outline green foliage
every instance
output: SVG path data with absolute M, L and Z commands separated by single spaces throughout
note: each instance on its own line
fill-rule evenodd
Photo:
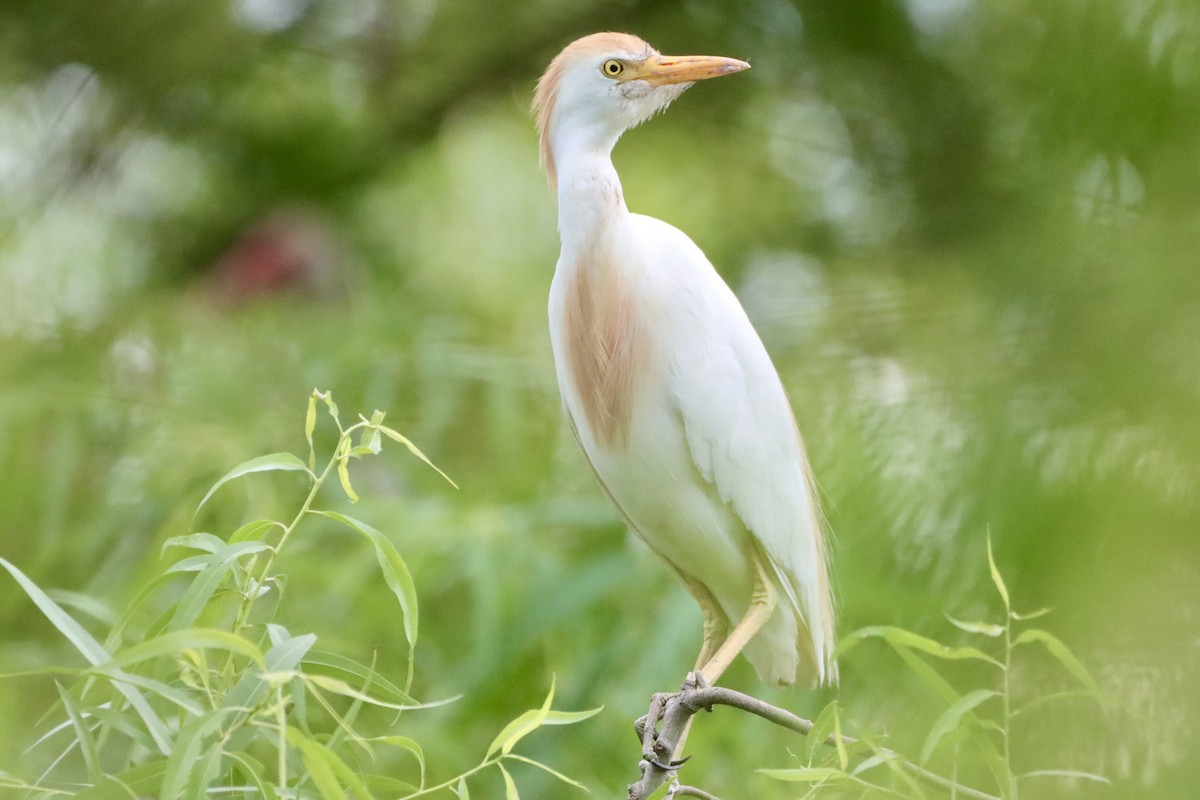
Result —
M 911 760 L 885 746 L 886 737 L 877 734 L 847 740 L 840 727 L 842 711 L 837 700 L 830 702 L 815 719 L 798 768 L 758 770 L 776 780 L 809 784 L 808 796 L 836 796 L 839 788 L 854 796 L 923 797 L 930 793 L 931 778 L 940 793 L 978 798 L 997 797 L 1015 800 L 1023 783 L 1054 778 L 1110 783 L 1106 777 L 1082 770 L 1068 769 L 1017 770 L 1013 760 L 1016 717 L 1033 709 L 1084 696 L 1102 707 L 1111 704 L 1081 661 L 1054 635 L 1040 628 L 1025 627 L 1022 623 L 1045 614 L 1045 610 L 1023 614 L 1012 610 L 1009 592 L 994 558 L 989 537 L 987 544 L 989 574 L 1004 608 L 1001 621 L 963 621 L 947 617 L 954 626 L 971 635 L 1003 642 L 987 648 L 998 651 L 994 656 L 974 647 L 952 647 L 897 627 L 876 626 L 859 629 L 842 640 L 838 654 L 844 656 L 869 640 L 883 640 L 930 690 L 944 708 L 931 725 L 917 759 Z M 1016 698 L 1011 677 L 1016 668 L 1015 657 L 1027 645 L 1039 645 L 1082 687 L 1082 691 L 1051 693 L 1035 690 Z M 989 686 L 961 691 L 935 665 L 974 659 L 988 668 L 981 676 Z M 820 747 L 832 740 L 834 748 Z
M 37 799 L 71 795 L 96 800 L 149 794 L 167 800 L 223 795 L 260 798 L 368 799 L 378 796 L 412 798 L 454 792 L 466 798 L 469 777 L 493 767 L 500 772 L 508 798 L 518 798 L 517 786 L 505 764 L 522 763 L 537 767 L 565 783 L 582 788 L 582 784 L 513 749 L 525 737 L 543 726 L 574 724 L 600 711 L 569 712 L 553 709 L 554 684 L 540 707 L 520 715 L 501 730 L 477 766 L 434 785 L 429 782 L 424 748 L 414 739 L 394 731 L 410 712 L 443 706 L 458 698 L 427 702 L 412 699 L 419 613 L 416 588 L 407 564 L 391 540 L 373 526 L 345 514 L 313 506 L 333 474 L 348 500 L 356 503 L 349 462 L 381 453 L 384 436 L 438 470 L 407 438 L 385 425 L 382 411 L 344 426 L 329 392 L 312 392 L 306 417 L 307 463 L 288 452 L 246 460 L 222 476 L 202 498 L 196 516 L 224 485 L 254 473 L 300 471 L 308 479 L 308 492 L 290 521 L 259 520 L 240 526 L 226 538 L 202 531 L 168 538 L 161 551 L 174 560 L 147 581 L 101 643 L 60 604 L 7 559 L 0 562 L 36 606 L 90 666 L 82 668 L 46 667 L 7 677 L 11 680 L 52 679 L 59 699 L 44 715 L 46 729 L 28 750 L 54 753 L 42 774 L 0 773 L 0 785 Z M 376 555 L 379 575 L 395 597 L 408 650 L 407 673 L 401 685 L 388 678 L 385 670 L 342 653 L 319 650 L 315 633 L 294 634 L 280 622 L 287 580 L 275 565 L 288 544 L 307 520 L 329 518 L 363 535 Z M 322 401 L 338 433 L 330 459 L 317 471 L 317 403 Z

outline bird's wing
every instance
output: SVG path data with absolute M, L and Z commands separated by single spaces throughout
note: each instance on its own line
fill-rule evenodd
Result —
M 774 569 L 787 596 L 809 629 L 813 665 L 823 683 L 835 680 L 833 607 L 826 560 L 826 548 L 817 498 L 808 461 L 785 391 L 765 348 L 736 297 L 689 238 L 666 224 L 643 218 L 662 227 L 651 237 L 659 244 L 662 258 L 671 260 L 672 283 L 670 389 L 684 425 L 686 438 L 697 469 L 756 537 Z

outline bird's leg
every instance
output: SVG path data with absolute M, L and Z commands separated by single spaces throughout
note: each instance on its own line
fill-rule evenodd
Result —
M 755 572 L 755 582 L 749 606 L 743 618 L 737 624 L 713 656 L 704 665 L 700 670 L 701 677 L 710 684 L 714 684 L 750 640 L 762 627 L 771 616 L 778 604 L 778 592 L 766 572 L 759 553 L 754 553 L 751 559 Z
M 715 597 L 704 584 L 681 572 L 677 573 L 689 592 L 697 602 L 701 610 L 703 618 L 703 631 L 702 646 L 694 667 L 694 671 L 700 670 L 714 655 L 728 634 L 728 622 L 725 615 Z

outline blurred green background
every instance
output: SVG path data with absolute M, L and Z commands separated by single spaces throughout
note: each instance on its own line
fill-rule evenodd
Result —
M 676 686 L 699 646 L 699 615 L 690 599 L 607 508 L 559 415 L 544 308 L 557 251 L 554 201 L 538 168 L 528 101 L 540 70 L 567 41 L 598 29 L 630 30 L 668 53 L 712 53 L 750 60 L 753 71 L 699 87 L 620 143 L 614 155 L 631 209 L 666 219 L 692 235 L 744 301 L 787 384 L 828 507 L 843 634 L 865 625 L 897 625 L 953 643 L 967 640 L 945 620 L 998 613 L 983 554 L 989 532 L 1018 609 L 1054 608 L 1043 623 L 1075 651 L 1122 706 L 1102 714 L 1084 703 L 1051 706 L 1017 728 L 1016 766 L 1104 772 L 1114 784 L 1030 783 L 1023 796 L 1195 798 L 1199 785 L 1200 627 L 1200 7 L 1192 0 L 784 0 L 571 3 L 448 0 L 6 1 L 0 8 L 0 552 L 41 584 L 95 597 L 96 626 L 157 566 L 162 540 L 184 532 L 206 487 L 236 463 L 273 450 L 303 452 L 302 413 L 311 387 L 330 388 L 346 413 L 381 409 L 462 486 L 457 492 L 400 452 L 357 468 L 358 516 L 386 531 L 412 566 L 423 608 L 415 690 L 428 699 L 464 692 L 459 704 L 404 719 L 443 778 L 474 763 L 506 719 L 541 701 L 555 673 L 562 708 L 607 707 L 596 720 L 530 738 L 531 752 L 590 784 L 595 797 L 621 796 L 638 760 L 630 725 L 652 692 Z M 349 536 L 310 522 L 287 555 L 289 627 L 402 674 L 404 642 L 371 552 Z M 794 797 L 802 791 L 755 776 L 754 768 L 790 766 L 799 742 L 767 724 L 728 713 L 704 718 L 692 738 L 694 781 L 723 796 Z M 842 664 L 847 730 L 885 730 L 913 753 L 942 707 L 885 646 L 860 645 Z M 0 582 L 0 672 L 79 660 L 8 578 Z M 51 681 L 0 681 L 0 768 L 37 774 L 36 719 L 56 698 Z M 295 509 L 302 481 L 267 475 L 225 490 L 209 530 Z M 764 691 L 742 663 L 727 682 L 811 716 L 833 693 Z M 1014 675 L 1018 692 L 1042 694 L 1070 681 L 1036 658 Z M 562 796 L 540 772 L 517 773 L 529 796 Z

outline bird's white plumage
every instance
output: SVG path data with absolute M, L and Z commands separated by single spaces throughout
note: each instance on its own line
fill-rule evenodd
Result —
M 808 464 L 784 389 L 764 347 L 738 301 L 698 247 L 686 235 L 664 222 L 628 212 L 609 154 L 621 132 L 664 107 L 680 92 L 616 88 L 597 69 L 606 57 L 645 58 L 652 50 L 638 39 L 620 49 L 608 38 L 589 51 L 586 38 L 565 50 L 554 91 L 539 89 L 539 102 L 560 104 L 539 110 L 552 163 L 557 166 L 560 230 L 563 246 L 551 287 L 549 307 L 551 336 L 560 391 L 575 434 L 604 489 L 627 523 L 679 573 L 703 607 L 732 624 L 738 621 L 751 603 L 755 556 L 767 564 L 783 600 L 743 651 L 763 679 L 771 683 L 836 681 L 832 607 L 822 531 Z

